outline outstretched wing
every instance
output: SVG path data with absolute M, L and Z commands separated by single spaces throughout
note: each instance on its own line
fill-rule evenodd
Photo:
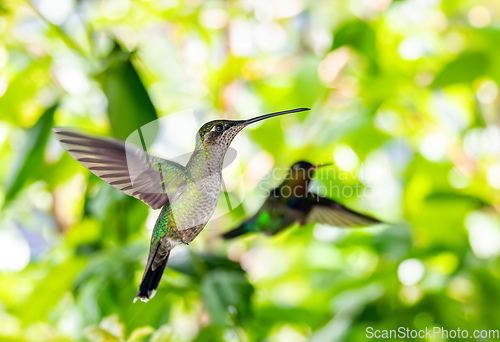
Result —
M 140 199 L 154 209 L 159 209 L 169 202 L 169 196 L 179 187 L 184 185 L 187 177 L 183 166 L 175 162 L 152 156 L 137 146 L 114 139 L 93 137 L 77 132 L 63 128 L 54 128 L 55 135 L 62 145 L 70 155 L 90 171 L 104 181 L 128 195 Z
M 355 212 L 336 202 L 313 193 L 309 193 L 307 199 L 312 206 L 307 218 L 307 222 L 316 222 L 343 228 L 366 226 L 377 224 L 382 222 L 372 217 Z
M 276 197 L 270 196 L 256 214 L 243 222 L 236 228 L 223 234 L 222 237 L 227 240 L 231 239 L 250 232 L 261 232 L 267 235 L 274 235 L 280 232 L 297 220 L 301 220 L 304 216 L 304 212 L 300 210 L 295 210 L 280 202 Z

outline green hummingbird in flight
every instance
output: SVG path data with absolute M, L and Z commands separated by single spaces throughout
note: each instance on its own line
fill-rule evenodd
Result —
M 195 149 L 185 166 L 171 160 L 167 160 L 150 155 L 143 149 L 120 140 L 94 137 L 63 128 L 54 128 L 55 135 L 68 153 L 90 171 L 104 181 L 128 195 L 138 198 L 154 209 L 161 209 L 152 233 L 149 254 L 144 274 L 134 301 L 139 299 L 145 303 L 154 296 L 167 263 L 170 252 L 176 245 L 191 243 L 205 226 L 215 211 L 222 183 L 222 171 L 225 156 L 233 139 L 244 128 L 253 123 L 276 116 L 310 110 L 305 107 L 291 110 L 267 114 L 246 120 L 215 120 L 204 124 L 197 132 Z
M 295 222 L 302 226 L 311 222 L 315 222 L 343 228 L 373 225 L 381 222 L 375 218 L 355 212 L 332 200 L 310 192 L 308 188 L 314 171 L 319 168 L 331 164 L 316 165 L 300 160 L 289 169 L 284 181 L 277 187 L 272 190 L 264 203 L 255 215 L 241 223 L 238 227 L 223 234 L 223 239 L 231 239 L 247 233 L 260 232 L 270 236 L 280 232 Z

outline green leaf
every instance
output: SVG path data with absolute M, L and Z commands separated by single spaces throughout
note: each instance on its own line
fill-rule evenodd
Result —
M 109 67 L 100 75 L 100 79 L 103 90 L 108 100 L 108 115 L 113 133 L 118 137 L 125 139 L 134 131 L 144 125 L 157 119 L 157 113 L 141 80 L 134 66 L 131 61 L 131 56 L 123 52 L 116 46 L 111 53 Z
M 210 315 L 212 324 L 221 326 L 230 324 L 232 319 L 236 318 L 239 322 L 249 313 L 250 307 L 250 299 L 253 293 L 253 287 L 248 282 L 243 272 L 220 270 L 216 270 L 207 274 L 204 278 L 201 285 L 201 293 L 205 304 Z
M 361 20 L 356 21 L 352 21 L 339 28 L 334 34 L 334 39 L 331 50 L 334 50 L 342 46 L 346 45 L 350 46 L 366 56 L 375 67 L 377 54 L 376 45 L 376 33 L 371 27 Z
M 447 202 L 455 204 L 462 204 L 470 206 L 472 208 L 480 208 L 489 205 L 481 199 L 475 196 L 463 193 L 443 192 L 433 192 L 426 197 L 426 201 L 432 202 L 436 201 L 437 202 Z
M 176 335 L 172 330 L 171 327 L 164 325 L 159 328 L 151 337 L 150 342 L 174 342 L 179 341 L 178 337 Z
M 29 129 L 27 133 L 27 137 L 23 147 L 21 149 L 17 154 L 10 176 L 7 181 L 6 190 L 6 202 L 14 197 L 31 177 L 33 173 L 38 171 L 43 164 L 44 150 L 51 132 L 51 128 L 53 125 L 54 114 L 57 108 L 56 104 L 45 111 L 34 126 Z
M 223 257 L 211 254 L 201 253 L 197 253 L 193 251 L 190 251 L 189 258 L 172 258 L 168 264 L 168 268 L 172 269 L 184 274 L 201 279 L 208 272 L 219 269 L 239 271 L 239 272 L 243 272 L 239 263 L 235 262 Z
M 43 277 L 37 280 L 32 282 L 33 289 L 19 305 L 16 309 L 16 314 L 23 314 L 23 320 L 26 324 L 45 320 L 64 294 L 68 293 L 73 290 L 73 283 L 78 273 L 82 270 L 86 263 L 86 261 L 80 258 L 69 258 L 60 264 L 54 265 L 45 264 Z
M 113 316 L 106 317 L 100 322 L 99 326 L 92 326 L 84 330 L 84 334 L 93 341 L 110 342 L 119 342 L 123 341 L 125 327 L 118 316 L 119 315 L 111 315 Z
M 107 342 L 121 342 L 121 339 L 115 336 L 104 329 L 97 327 L 89 327 L 91 328 L 87 328 L 84 332 L 84 335 L 92 341 Z
M 449 63 L 438 73 L 431 86 L 437 87 L 441 87 L 456 83 L 462 83 L 471 82 L 477 78 L 485 74 L 488 68 L 489 60 L 487 55 L 481 52 L 465 52 L 454 60 Z
M 38 103 L 35 99 L 36 94 L 46 87 L 49 79 L 48 69 L 50 65 L 50 58 L 32 60 L 22 52 L 14 49 L 10 51 L 10 58 L 15 58 L 20 64 L 29 63 L 23 70 L 16 73 L 10 81 L 4 94 L 0 98 L 0 111 L 2 120 L 15 122 L 19 124 L 22 120 L 19 114 L 26 111 L 27 108 L 39 107 Z
M 134 342 L 139 341 L 143 338 L 154 333 L 155 330 L 150 326 L 143 326 L 145 327 L 140 327 L 135 329 L 127 340 L 127 342 Z
M 43 173 L 41 177 L 48 185 L 51 189 L 65 182 L 69 179 L 74 176 L 76 172 L 80 170 L 81 166 L 67 153 L 63 153 L 60 159 L 55 163 L 51 165 L 46 165 Z

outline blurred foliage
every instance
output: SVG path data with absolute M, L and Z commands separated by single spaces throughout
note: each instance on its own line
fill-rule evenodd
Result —
M 15 0 L 0 3 L 0 341 L 355 341 L 365 339 L 366 328 L 383 329 L 439 327 L 446 329 L 498 329 L 500 325 L 500 217 L 500 97 L 500 49 L 495 48 L 500 37 L 500 3 L 495 0 L 465 1 L 444 0 L 240 1 L 37 0 L 32 2 Z M 83 130 L 123 138 L 148 122 L 189 107 L 204 115 L 204 121 L 216 117 L 239 118 L 297 107 L 312 107 L 312 111 L 269 121 L 241 133 L 246 195 L 243 205 L 209 224 L 192 245 L 175 249 L 154 300 L 132 304 L 145 264 L 150 232 L 157 213 L 100 181 L 67 155 L 53 137 L 51 126 L 73 126 Z M 292 227 L 276 237 L 250 236 L 227 243 L 217 237 L 259 208 L 267 191 L 280 180 L 266 178 L 275 167 L 282 177 L 284 168 L 303 158 L 312 162 L 334 162 L 334 167 L 318 175 L 313 187 L 349 206 L 395 224 L 385 227 L 347 231 L 323 226 Z

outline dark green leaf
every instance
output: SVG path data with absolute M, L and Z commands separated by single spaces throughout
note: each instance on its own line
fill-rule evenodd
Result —
M 51 133 L 51 129 L 53 125 L 54 114 L 57 107 L 56 104 L 45 111 L 34 126 L 29 129 L 27 133 L 27 137 L 23 147 L 21 149 L 17 154 L 16 159 L 6 186 L 6 201 L 12 199 L 31 177 L 32 174 L 38 170 L 43 165 L 44 151 L 47 141 Z
M 157 119 L 157 113 L 141 80 L 133 64 L 132 64 L 130 55 L 124 53 L 116 47 L 111 53 L 109 66 L 101 75 L 100 80 L 105 94 L 108 100 L 108 115 L 113 133 L 118 137 L 125 139 L 134 131 L 144 125 Z
M 203 299 L 211 318 L 212 324 L 217 325 L 226 325 L 231 323 L 233 319 L 241 320 L 247 315 L 250 309 L 250 299 L 253 292 L 253 287 L 248 282 L 243 272 L 220 270 L 216 270 L 207 274 L 204 278 L 201 285 L 201 292 Z
M 364 22 L 360 20 L 350 22 L 339 28 L 334 34 L 334 39 L 332 47 L 332 50 L 336 49 L 342 46 L 347 45 L 357 50 L 366 56 L 375 67 L 377 54 L 376 45 L 376 35 L 374 30 Z
M 467 52 L 464 53 L 448 64 L 438 73 L 432 84 L 435 87 L 440 87 L 456 83 L 462 83 L 471 82 L 477 78 L 485 74 L 488 68 L 489 60 L 486 54 L 479 52 Z

